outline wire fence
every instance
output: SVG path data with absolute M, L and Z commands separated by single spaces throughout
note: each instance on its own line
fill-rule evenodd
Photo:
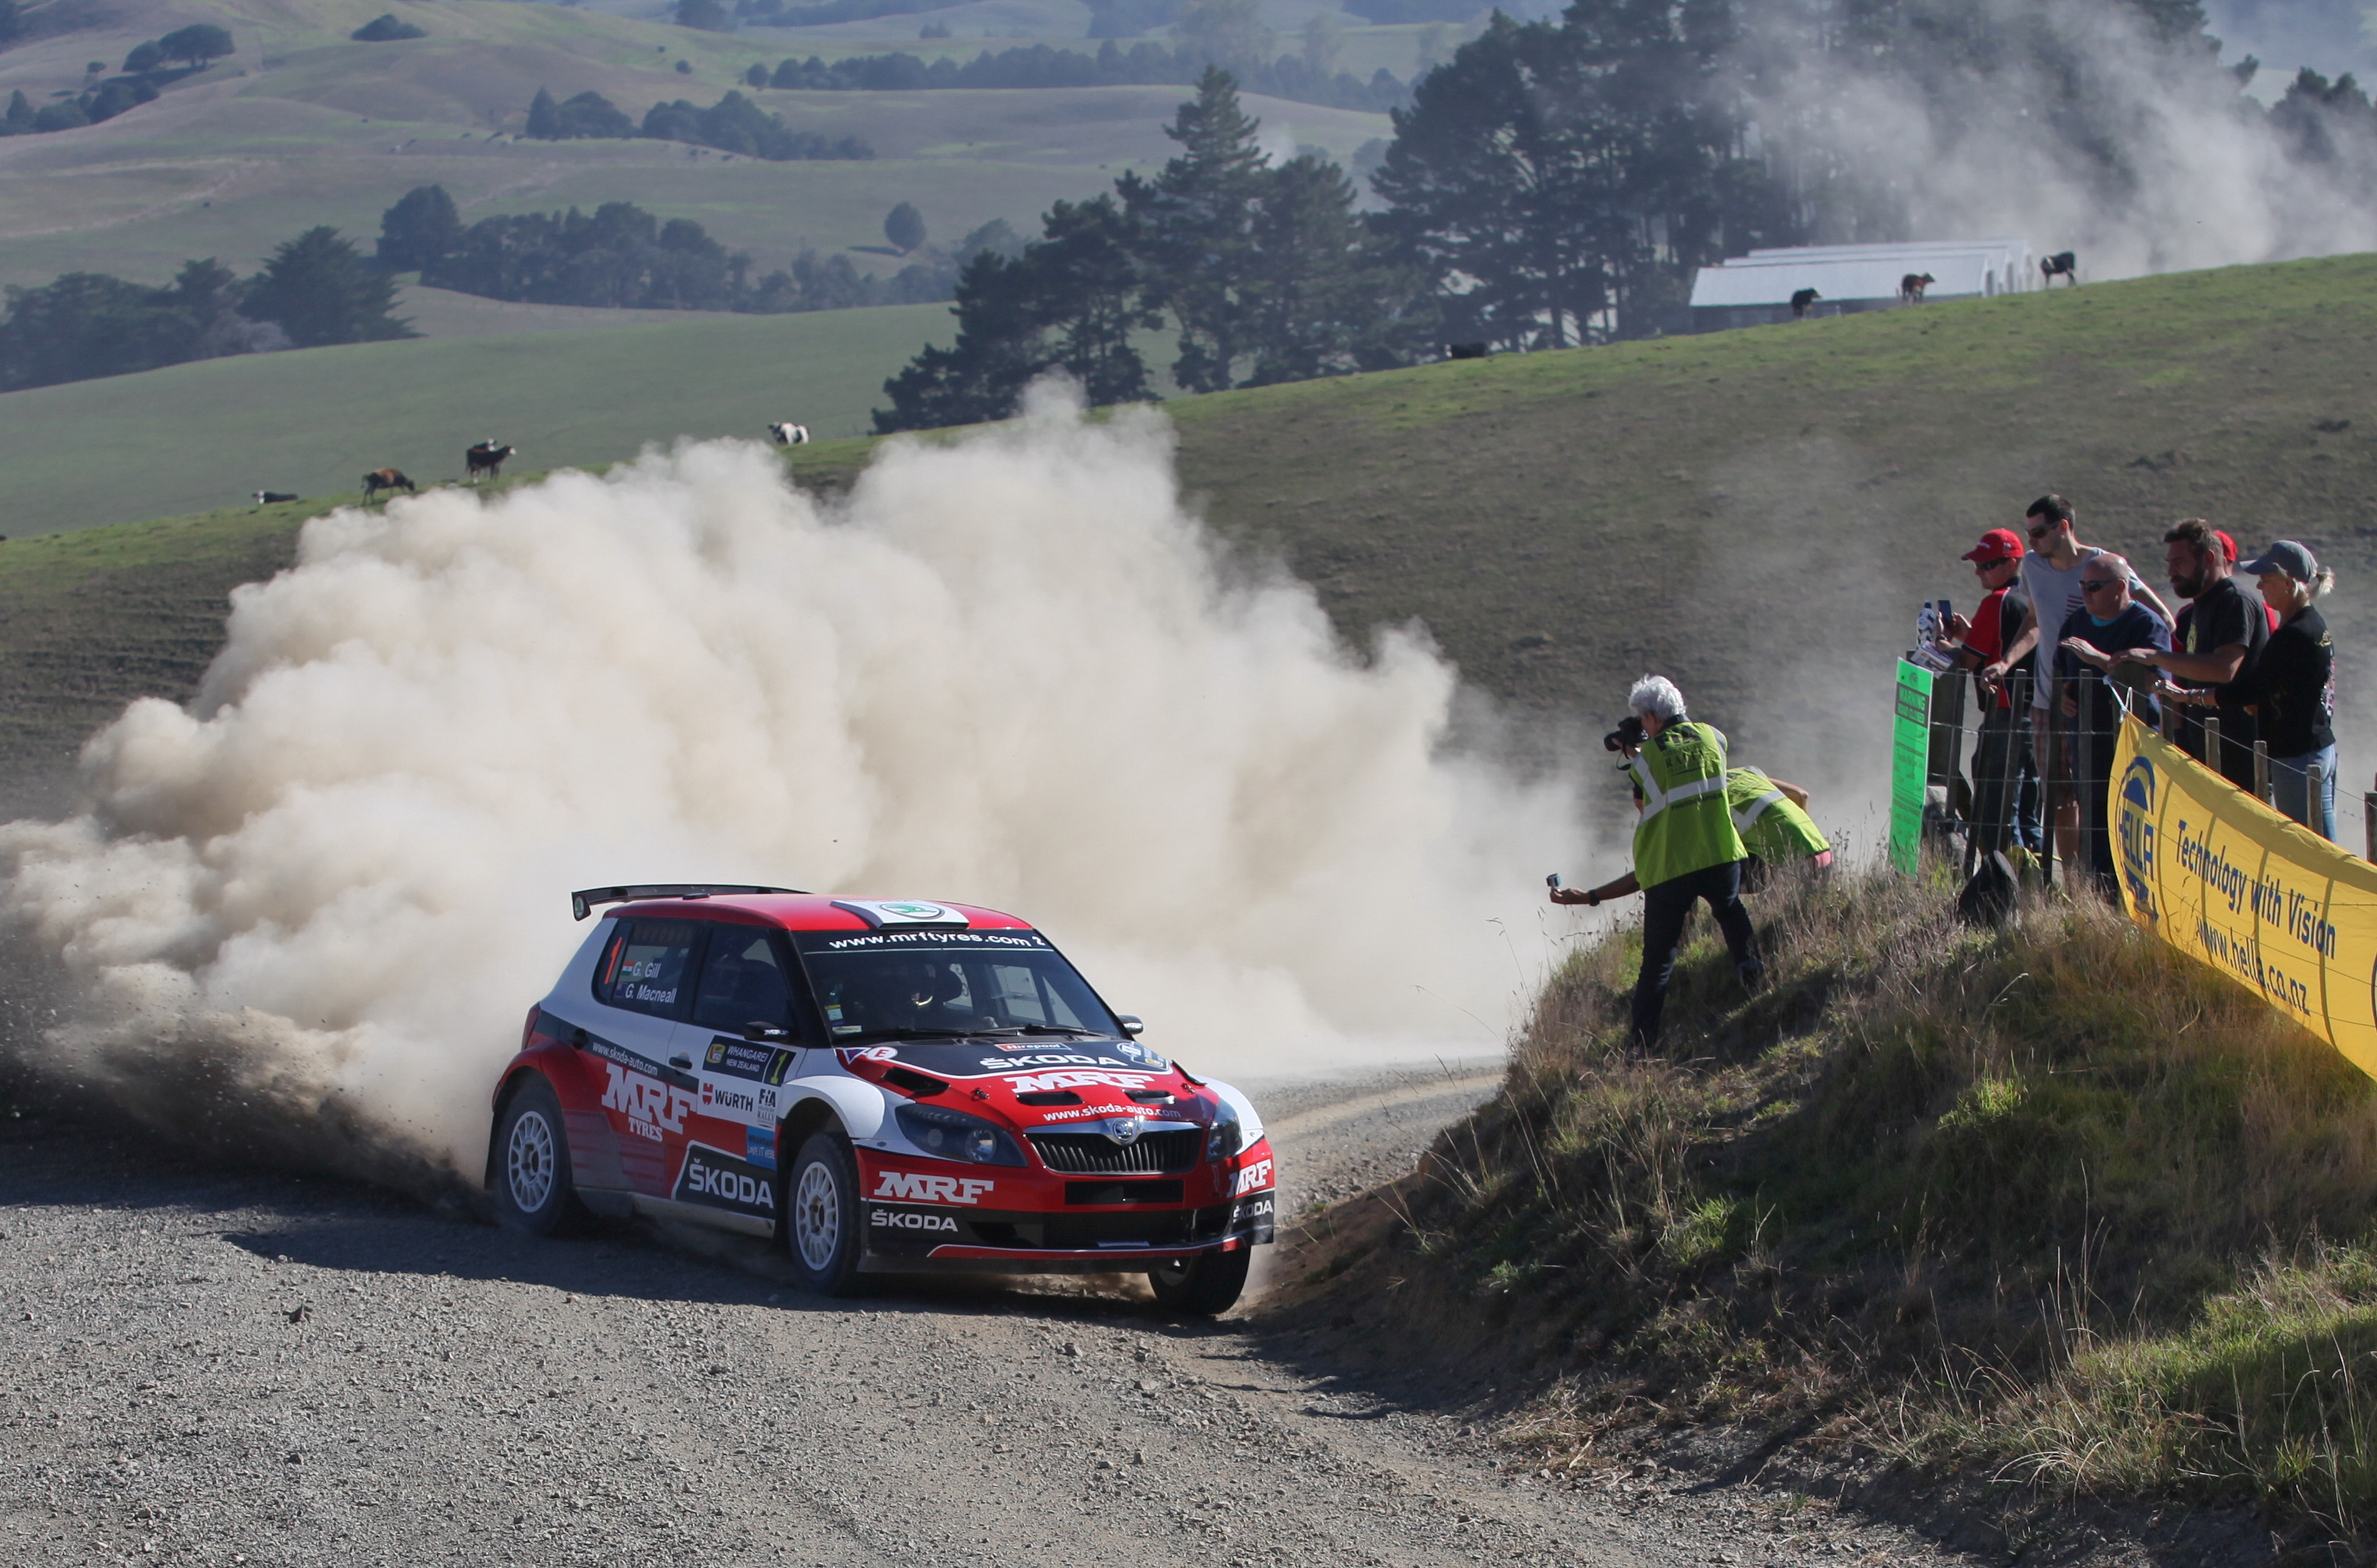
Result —
M 1929 734 L 1927 836 L 1960 844 L 1967 876 L 1982 856 L 1997 850 L 2037 856 L 2048 876 L 2058 859 L 2073 860 L 2108 878 L 2113 874 L 2110 779 L 2120 720 L 2133 709 L 2199 762 L 2299 821 L 2333 787 L 2335 844 L 2377 862 L 2377 791 L 2349 791 L 2311 766 L 2269 757 L 2265 744 L 2230 722 L 2225 734 L 2217 711 L 2162 699 L 2092 668 L 2057 679 L 2040 707 L 2030 671 L 2016 671 L 1996 688 L 1984 688 L 1967 670 L 1950 670 L 1934 674 Z

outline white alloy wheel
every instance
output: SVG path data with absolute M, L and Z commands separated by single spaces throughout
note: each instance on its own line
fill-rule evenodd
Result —
M 842 1203 L 833 1170 L 823 1161 L 812 1161 L 802 1168 L 792 1203 L 793 1241 L 802 1261 L 809 1269 L 821 1275 L 833 1267 L 842 1241 Z
M 541 1213 L 555 1194 L 556 1170 L 556 1140 L 551 1124 L 540 1110 L 530 1108 L 514 1120 L 506 1151 L 506 1174 L 514 1206 L 525 1215 Z

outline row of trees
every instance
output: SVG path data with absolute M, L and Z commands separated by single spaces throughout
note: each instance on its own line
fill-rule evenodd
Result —
M 1013 241 L 1012 231 L 997 220 L 967 235 L 953 254 L 923 248 L 922 218 L 898 225 L 920 256 L 888 279 L 861 273 L 845 255 L 803 251 L 789 267 L 755 278 L 749 255 L 729 250 L 691 219 L 662 219 L 628 202 L 605 203 L 590 215 L 579 211 L 495 216 L 466 226 L 442 185 L 412 189 L 385 212 L 375 260 L 385 273 L 418 271 L 423 284 L 499 300 L 606 307 L 785 313 L 950 299 L 959 273 L 959 258 Z
M 750 68 L 749 84 L 784 89 L 818 91 L 1040 89 L 1194 83 L 1208 62 L 1205 49 L 1142 42 L 1126 49 L 1108 39 L 1094 54 L 1041 44 L 983 52 L 963 65 L 947 56 L 928 62 L 907 53 L 846 58 L 829 65 L 819 57 L 782 61 L 771 74 L 758 65 Z M 1381 67 L 1367 79 L 1315 63 L 1308 53 L 1248 62 L 1233 71 L 1242 89 L 1325 106 L 1379 113 L 1407 101 L 1407 85 Z
M 1900 239 L 1973 224 L 1972 184 L 2015 148 L 2070 194 L 2116 212 L 2151 194 L 2154 116 L 2196 119 L 2210 134 L 2268 137 L 2263 148 L 2302 167 L 2335 167 L 2337 198 L 2377 187 L 2377 109 L 2356 82 L 2303 72 L 2266 115 L 2240 92 L 2255 64 L 2224 68 L 2195 0 L 1572 0 L 1558 20 L 1518 21 L 1501 13 L 1415 86 L 1369 181 L 1384 209 L 1357 215 L 1344 176 L 1317 159 L 1265 163 L 1228 76 L 1209 71 L 1170 133 L 1185 150 L 1153 182 L 1127 175 L 1107 197 L 1054 208 L 1022 257 L 974 262 L 958 283 L 959 341 L 921 354 L 886 386 L 885 431 L 1001 417 L 1033 374 L 1062 367 L 1103 402 L 1147 394 L 1132 335 L 1166 321 L 1180 334 L 1175 382 L 1198 391 L 1403 362 L 1459 340 L 1512 349 L 1554 348 L 1683 330 L 1694 270 L 1754 246 Z
M 1045 218 L 1042 236 L 1014 257 L 985 253 L 968 262 L 957 284 L 958 340 L 949 349 L 928 348 L 885 386 L 892 405 L 874 416 L 882 432 L 1004 418 L 1030 380 L 1055 368 L 1072 374 L 1098 404 L 1149 398 L 1146 364 L 1133 338 L 1170 319 L 1179 333 L 1173 381 L 1195 391 L 1300 379 L 1409 362 L 1432 343 L 1438 321 L 1416 274 L 1356 211 L 1356 191 L 1342 168 L 1314 154 L 1272 165 L 1257 145 L 1258 124 L 1243 112 L 1232 77 L 1212 66 L 1167 129 L 1182 149 L 1152 181 L 1128 172 L 1110 194 L 1081 203 L 1058 203 Z
M 873 148 L 857 137 L 834 138 L 791 129 L 779 115 L 765 112 L 740 92 L 729 90 L 717 104 L 703 108 L 685 100 L 653 104 L 639 126 L 602 95 L 590 90 L 558 102 L 541 86 L 530 105 L 524 135 L 536 140 L 641 137 L 682 142 L 768 160 L 831 160 L 873 159 Z
M 41 287 L 7 289 L 5 316 L 0 316 L 0 391 L 142 371 L 193 360 L 278 349 L 413 337 L 407 324 L 390 315 L 395 284 L 369 264 L 333 228 L 315 228 L 279 247 L 258 273 L 244 280 L 211 258 L 185 262 L 171 285 L 150 288 L 102 274 L 71 273 Z

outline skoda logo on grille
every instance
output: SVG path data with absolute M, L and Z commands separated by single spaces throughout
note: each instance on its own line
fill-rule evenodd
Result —
M 1141 1119 L 1134 1117 L 1124 1117 L 1109 1120 L 1104 1127 L 1105 1135 L 1118 1146 L 1129 1147 L 1135 1144 L 1141 1136 L 1143 1123 Z

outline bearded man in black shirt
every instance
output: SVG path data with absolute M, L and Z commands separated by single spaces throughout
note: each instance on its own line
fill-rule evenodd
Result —
M 2205 519 L 2194 518 L 2176 524 L 2165 534 L 2167 570 L 2176 592 L 2192 600 L 2182 647 L 2168 652 L 2147 647 L 2129 650 L 2121 657 L 2156 667 L 2173 678 L 2180 692 L 2180 744 L 2190 754 L 2249 792 L 2253 789 L 2255 721 L 2244 695 L 2270 634 L 2265 613 L 2233 583 L 2217 535 Z M 2205 757 L 2203 718 L 2207 709 L 2216 715 L 2221 742 L 2218 758 Z

